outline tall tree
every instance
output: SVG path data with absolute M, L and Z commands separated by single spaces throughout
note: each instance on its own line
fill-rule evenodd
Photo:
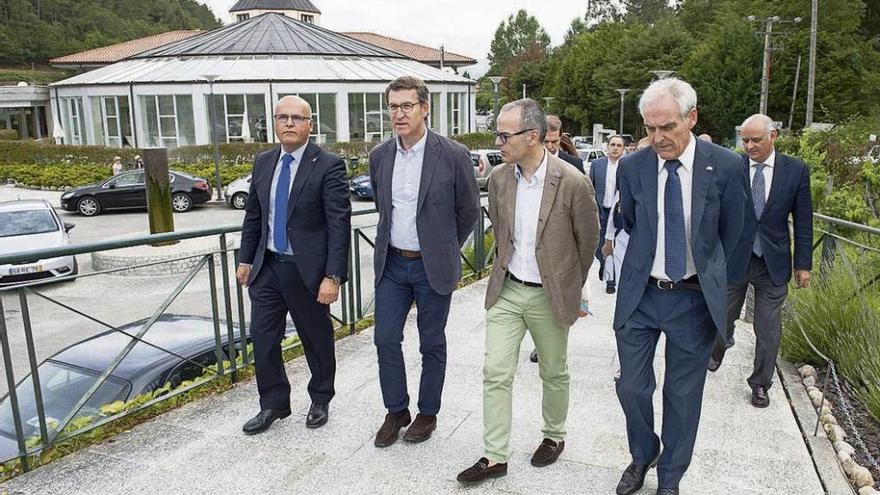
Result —
M 510 15 L 506 21 L 502 21 L 496 31 L 490 46 L 488 57 L 490 64 L 489 74 L 499 74 L 513 58 L 524 54 L 535 47 L 545 56 L 550 52 L 550 37 L 534 16 L 529 15 L 525 10 L 520 10 L 514 15 Z

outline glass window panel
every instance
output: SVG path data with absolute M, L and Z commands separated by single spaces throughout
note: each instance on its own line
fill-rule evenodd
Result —
M 108 145 L 107 140 L 107 133 L 105 133 L 106 121 L 102 107 L 102 98 L 98 97 L 91 97 L 90 102 L 92 117 L 92 125 L 95 144 L 100 145 Z M 110 101 L 113 101 L 111 97 Z
M 116 103 L 117 97 L 106 97 L 102 100 L 104 101 L 104 105 L 106 109 L 106 115 L 109 117 L 116 116 Z
M 206 100 L 209 106 L 208 116 L 207 114 L 209 133 L 213 127 L 216 133 L 217 143 L 223 143 L 227 142 L 226 117 L 224 102 L 224 95 L 213 95 L 215 96 L 206 95 Z
M 324 137 L 324 143 L 331 144 L 336 142 L 337 123 L 336 116 L 336 93 L 326 93 L 319 96 L 319 106 L 320 122 L 314 124 L 319 126 L 319 131 Z
M 159 111 L 160 115 L 174 115 L 174 103 L 173 96 L 169 95 L 158 95 Z
M 242 123 L 243 117 L 239 116 L 229 116 L 227 121 L 228 133 L 228 137 L 230 142 L 235 141 L 242 141 Z
M 430 98 L 430 126 L 432 130 L 436 132 L 440 132 L 440 111 L 441 107 L 440 105 L 441 97 L 441 93 L 431 93 Z
M 227 114 L 238 115 L 244 114 L 245 110 L 244 95 L 226 95 Z
M 177 137 L 176 119 L 172 116 L 170 117 L 160 117 L 160 125 L 161 133 L 162 137 Z
M 153 94 L 149 96 L 140 96 L 139 98 L 141 107 L 142 125 L 145 134 L 144 141 L 147 147 L 155 147 L 159 146 L 159 127 L 158 116 L 156 104 L 156 98 Z
M 349 93 L 348 98 L 349 125 L 350 141 L 364 141 L 365 137 L 364 120 L 364 109 L 363 105 L 364 93 Z
M 264 94 L 249 94 L 246 96 L 247 110 L 247 119 L 251 136 L 254 142 L 268 142 L 268 131 L 265 98 Z
M 122 146 L 135 147 L 131 123 L 131 115 L 128 96 L 116 97 L 119 105 L 119 112 L 120 126 L 122 138 Z
M 177 110 L 178 146 L 186 146 L 195 144 L 194 116 L 193 112 L 192 99 L 191 95 L 179 95 L 174 98 L 176 98 Z
M 120 136 L 119 134 L 118 117 L 109 117 L 106 119 L 107 133 L 108 137 L 114 137 L 118 138 Z
M 313 112 L 316 112 L 318 108 L 317 101 L 317 94 L 313 93 L 303 93 L 298 95 L 303 99 L 308 102 Z

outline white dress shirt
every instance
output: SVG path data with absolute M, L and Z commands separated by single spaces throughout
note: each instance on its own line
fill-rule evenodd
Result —
M 604 208 L 611 208 L 615 205 L 616 179 L 616 175 L 618 167 L 618 161 L 612 161 L 611 158 L 608 158 L 606 170 L 605 188 L 604 192 L 603 205 Z
M 418 142 L 408 150 L 404 149 L 398 136 L 392 179 L 392 207 L 390 233 L 390 242 L 392 246 L 403 250 L 420 251 L 420 247 L 416 224 L 419 192 L 427 134 L 427 130 Z
M 609 214 L 607 220 L 606 229 L 605 240 L 614 241 L 616 234 L 614 224 L 614 211 L 612 210 Z M 615 191 L 613 198 L 613 204 L 616 204 L 619 200 L 619 193 Z
M 275 202 L 278 180 L 282 167 L 282 160 L 285 155 L 289 154 L 293 156 L 293 160 L 290 165 L 290 178 L 287 193 L 289 197 L 295 177 L 305 149 L 308 143 L 306 143 L 291 153 L 284 153 L 283 147 L 274 171 L 271 185 L 268 209 L 268 230 L 267 249 L 276 252 L 280 251 L 274 246 L 274 235 L 273 230 L 275 214 Z M 282 253 L 289 254 L 293 254 L 292 247 L 292 241 L 288 238 L 288 247 Z M 293 197 L 288 199 L 293 202 Z
M 693 182 L 693 172 L 696 142 L 695 137 L 691 133 L 689 143 L 678 159 L 682 163 L 677 172 L 681 183 L 686 241 L 686 268 L 685 279 L 696 275 L 696 270 L 693 258 L 691 239 L 691 213 Z M 665 167 L 666 160 L 658 157 L 658 183 L 657 206 L 658 215 L 657 228 L 657 239 L 654 260 L 650 276 L 662 280 L 671 280 L 665 271 L 665 217 L 664 213 L 665 187 L 668 173 Z
M 539 214 L 547 168 L 548 154 L 545 150 L 541 163 L 529 181 L 522 173 L 519 163 L 516 165 L 514 173 L 517 181 L 514 222 L 514 248 L 507 271 L 520 280 L 535 283 L 542 283 L 541 275 L 536 258 L 536 240 Z
M 765 204 L 768 197 L 769 199 L 776 153 L 774 149 L 763 163 L 766 167 L 761 171 L 764 177 L 765 187 Z M 750 184 L 752 184 L 757 170 L 756 165 L 761 163 L 753 160 L 749 158 L 750 166 Z

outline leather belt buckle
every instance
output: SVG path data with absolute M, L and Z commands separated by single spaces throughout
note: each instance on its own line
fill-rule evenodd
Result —
M 413 251 L 409 250 L 401 249 L 391 246 L 391 249 L 397 254 L 405 258 L 412 259 L 417 259 L 422 257 L 420 251 Z

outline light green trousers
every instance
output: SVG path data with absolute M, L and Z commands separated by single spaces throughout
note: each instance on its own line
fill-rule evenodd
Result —
M 506 463 L 509 456 L 509 442 L 512 420 L 512 387 L 519 360 L 520 346 L 527 328 L 535 343 L 538 354 L 539 375 L 543 383 L 542 413 L 544 425 L 542 431 L 544 437 L 558 442 L 564 440 L 569 398 L 569 377 L 567 363 L 568 328 L 558 326 L 554 319 L 547 299 L 542 288 L 529 287 L 507 280 L 498 301 L 487 313 L 484 376 L 484 403 L 483 408 L 485 456 L 493 462 Z

